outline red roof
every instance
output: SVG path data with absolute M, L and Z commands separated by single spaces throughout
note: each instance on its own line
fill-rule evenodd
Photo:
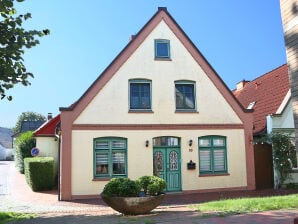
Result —
M 37 137 L 50 136 L 54 136 L 57 125 L 60 121 L 60 114 L 48 121 L 34 132 L 34 136 Z
M 248 108 L 249 104 L 255 102 L 255 104 L 252 109 L 254 109 L 253 116 L 254 129 L 253 131 L 254 135 L 262 133 L 266 130 L 266 116 L 272 114 L 276 113 L 276 112 L 290 88 L 287 65 L 285 64 L 259 77 L 254 80 L 249 82 L 245 82 L 243 88 L 239 90 L 234 90 L 233 92 L 235 96 L 240 102 L 244 108 Z

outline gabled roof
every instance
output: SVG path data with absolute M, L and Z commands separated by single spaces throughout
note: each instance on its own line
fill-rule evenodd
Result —
M 98 93 L 112 77 L 116 74 L 119 69 L 128 59 L 143 42 L 146 38 L 157 26 L 161 21 L 164 21 L 189 52 L 192 56 L 195 61 L 197 62 L 208 77 L 225 98 L 226 100 L 241 119 L 242 114 L 246 112 L 252 112 L 249 110 L 244 109 L 227 86 L 209 63 L 173 18 L 168 12 L 166 7 L 159 7 L 157 12 L 153 16 L 144 26 L 132 39 L 127 45 L 111 63 L 99 76 L 80 98 L 73 104 L 69 107 L 60 107 L 60 112 L 72 111 L 71 119 L 68 113 L 68 121 L 74 121 L 79 115 L 87 106 Z
M 243 89 L 238 90 L 234 90 L 233 93 L 243 106 L 246 109 L 251 103 L 256 102 L 252 109 L 254 110 L 253 114 L 254 130 L 254 135 L 261 134 L 266 130 L 266 116 L 268 115 L 277 113 L 279 108 L 288 92 L 290 88 L 289 78 L 288 77 L 288 68 L 286 64 L 281 66 L 259 77 L 254 80 L 249 82 L 245 81 Z
M 60 121 L 60 114 L 48 121 L 34 132 L 34 136 L 37 137 L 50 137 L 55 136 L 56 127 Z

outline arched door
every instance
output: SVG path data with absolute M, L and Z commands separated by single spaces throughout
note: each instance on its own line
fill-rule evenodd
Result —
M 167 182 L 167 186 L 166 191 L 181 191 L 181 159 L 180 150 L 179 139 L 175 137 L 157 137 L 159 138 L 154 138 L 153 143 L 153 158 L 154 174 L 162 178 Z

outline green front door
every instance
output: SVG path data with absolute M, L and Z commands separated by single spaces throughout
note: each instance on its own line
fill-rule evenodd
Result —
M 154 172 L 154 173 L 165 180 L 167 184 L 166 192 L 167 191 L 181 191 L 181 169 L 180 148 L 178 147 L 154 147 L 153 153 L 154 152 L 153 158 Z

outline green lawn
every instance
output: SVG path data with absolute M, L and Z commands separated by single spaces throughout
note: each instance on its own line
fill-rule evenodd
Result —
M 26 219 L 30 219 L 35 217 L 35 215 L 31 214 L 24 213 L 8 212 L 1 212 L 0 210 L 0 224 L 8 223 L 8 222 L 17 220 Z
M 205 213 L 212 212 L 217 212 L 224 215 L 233 214 L 243 213 L 258 212 L 272 210 L 287 209 L 298 208 L 298 194 L 292 194 L 294 195 L 265 197 L 249 198 L 229 199 L 210 202 L 199 204 L 194 206 L 197 210 Z

